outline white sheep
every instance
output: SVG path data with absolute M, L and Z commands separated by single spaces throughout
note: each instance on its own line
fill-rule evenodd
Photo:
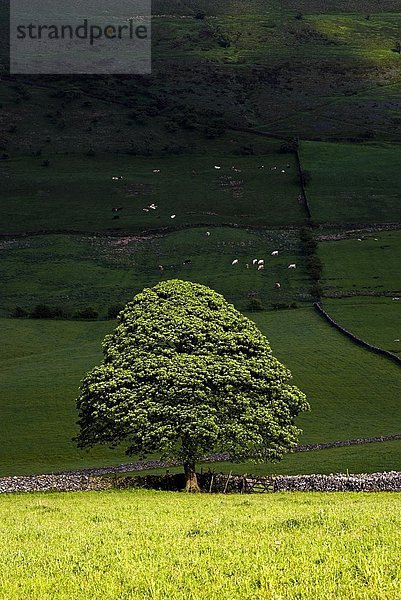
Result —
M 261 258 L 258 262 L 258 266 L 263 265 L 264 265 L 264 260 L 262 259 Z
M 271 255 L 272 256 L 278 256 L 279 254 L 279 252 L 280 251 L 276 250 L 272 252 Z
M 289 265 L 288 268 L 289 269 L 296 269 L 296 265 L 297 264 L 293 263 Z
M 258 271 L 261 270 L 265 269 L 264 268 L 264 264 L 259 264 L 258 267 Z
M 239 260 L 238 259 L 234 259 L 232 262 L 232 265 L 238 264 L 239 262 Z

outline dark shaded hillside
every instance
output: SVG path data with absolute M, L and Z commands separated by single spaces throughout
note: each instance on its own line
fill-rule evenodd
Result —
M 399 2 L 395 0 L 354 0 L 249 0 L 245 2 L 241 0 L 153 0 L 153 14 L 193 14 L 199 10 L 203 10 L 209 15 L 232 14 L 260 14 L 268 12 L 273 8 L 277 10 L 311 13 L 360 12 L 394 12 L 399 10 Z
M 384 11 L 398 10 L 397 3 L 391 0 L 381 3 L 381 13 L 377 15 L 377 2 L 313 1 L 260 2 L 237 0 L 220 2 L 183 0 L 179 1 L 155 0 L 153 7 L 153 19 L 153 73 L 148 76 L 8 76 L 6 72 L 6 52 L 3 35 L 3 72 L 0 93 L 0 151 L 6 154 L 68 152 L 122 152 L 134 155 L 171 154 L 205 152 L 211 140 L 230 140 L 233 128 L 254 128 L 286 138 L 297 136 L 311 139 L 364 141 L 373 139 L 398 140 L 401 133 L 401 122 L 396 113 L 400 108 L 401 56 L 393 51 L 401 29 L 401 14 L 388 14 Z M 237 151 L 247 154 L 253 152 L 248 144 L 238 143 Z M 202 19 L 193 18 L 198 9 L 212 16 Z M 3 2 L 1 19 L 4 28 L 7 22 L 6 6 Z

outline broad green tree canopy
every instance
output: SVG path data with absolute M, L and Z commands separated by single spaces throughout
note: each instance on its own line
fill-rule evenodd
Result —
M 77 443 L 82 447 L 104 444 L 125 444 L 127 453 L 144 455 L 155 452 L 167 458 L 179 459 L 184 465 L 193 465 L 209 453 L 228 452 L 234 462 L 249 457 L 262 460 L 277 460 L 296 445 L 299 430 L 294 423 L 295 416 L 308 408 L 304 394 L 291 384 L 291 373 L 273 356 L 268 342 L 253 322 L 240 313 L 220 295 L 205 286 L 177 280 L 168 280 L 138 294 L 120 313 L 115 331 L 106 337 L 103 344 L 104 362 L 88 373 L 82 382 L 78 402 L 80 432 Z

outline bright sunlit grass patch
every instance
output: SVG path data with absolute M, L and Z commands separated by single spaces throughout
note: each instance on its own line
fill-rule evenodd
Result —
M 174 493 L 128 491 L 115 492 L 60 494 L 36 494 L 1 497 L 0 586 L 6 600 L 33 599 L 37 600 L 102 598 L 106 600 L 125 599 L 181 600 L 264 599 L 331 599 L 335 598 L 378 599 L 398 598 L 400 593 L 400 546 L 399 531 L 401 523 L 398 494 L 367 494 L 347 493 L 331 494 L 303 493 L 250 496 L 191 496 Z

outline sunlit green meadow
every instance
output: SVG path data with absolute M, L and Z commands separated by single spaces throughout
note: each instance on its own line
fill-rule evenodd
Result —
M 0 497 L 0 596 L 8 600 L 87 599 L 195 600 L 308 599 L 396 599 L 401 597 L 401 519 L 398 494 L 302 493 L 244 496 L 189 496 L 184 494 L 141 491 L 82 492 L 81 493 L 13 495 Z

